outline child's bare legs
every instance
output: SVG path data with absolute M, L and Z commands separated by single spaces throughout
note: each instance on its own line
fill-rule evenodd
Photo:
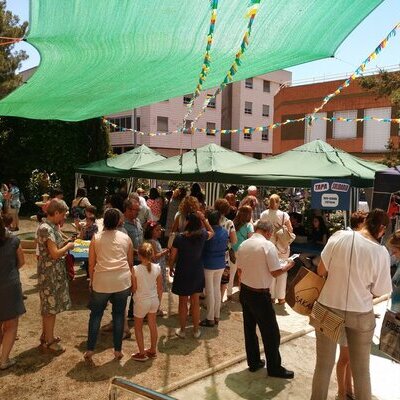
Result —
M 179 303 L 178 308 L 180 327 L 181 331 L 184 332 L 186 328 L 186 324 L 188 311 L 188 296 L 179 296 Z
M 200 314 L 199 293 L 196 293 L 190 296 L 191 304 L 192 317 L 194 329 L 194 331 L 198 331 L 199 327 L 200 319 Z
M 18 317 L 13 319 L 2 322 L 0 326 L 1 334 L 0 339 L 1 351 L 0 364 L 5 364 L 9 359 L 9 355 L 14 344 L 17 335 L 18 323 Z
M 134 321 L 134 325 L 135 335 L 140 354 L 145 354 L 144 344 L 143 329 L 143 318 L 139 318 L 135 315 Z
M 147 350 L 151 353 L 156 353 L 157 344 L 158 336 L 157 326 L 156 319 L 156 313 L 148 313 L 147 316 L 148 328 L 149 326 L 151 341 L 151 347 Z

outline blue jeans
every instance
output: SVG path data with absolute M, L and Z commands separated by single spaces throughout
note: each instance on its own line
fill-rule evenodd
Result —
M 89 303 L 89 309 L 91 310 L 88 329 L 87 351 L 94 351 L 96 345 L 98 333 L 100 328 L 101 320 L 108 301 L 110 301 L 112 305 L 113 327 L 113 342 L 115 351 L 121 351 L 124 326 L 124 321 L 127 299 L 131 292 L 130 288 L 116 293 L 101 293 L 92 291 Z

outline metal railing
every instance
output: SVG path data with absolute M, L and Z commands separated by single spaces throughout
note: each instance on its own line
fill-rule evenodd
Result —
M 115 377 L 110 381 L 109 396 L 109 400 L 117 400 L 118 392 L 119 389 L 133 394 L 138 395 L 142 398 L 146 399 L 161 400 L 176 400 L 176 399 L 167 395 L 160 393 L 127 380 L 121 377 Z

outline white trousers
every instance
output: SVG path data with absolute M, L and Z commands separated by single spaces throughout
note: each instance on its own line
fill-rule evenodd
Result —
M 237 270 L 237 264 L 232 262 L 229 259 L 230 273 L 229 280 L 227 288 L 227 295 L 230 296 L 232 295 L 234 280 Z
M 288 273 L 285 273 L 275 278 L 272 279 L 271 288 L 270 286 L 271 297 L 274 299 L 285 299 L 286 292 L 287 274 Z
M 224 269 L 210 270 L 212 269 L 204 269 L 205 281 L 206 302 L 207 308 L 207 320 L 214 321 L 215 318 L 220 318 L 221 296 L 221 280 L 223 273 Z

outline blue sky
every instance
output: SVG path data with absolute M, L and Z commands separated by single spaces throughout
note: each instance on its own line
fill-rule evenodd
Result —
M 380 42 L 400 20 L 400 0 L 386 0 L 361 23 L 343 43 L 336 53 L 334 58 L 312 62 L 294 67 L 289 69 L 293 74 L 294 81 L 337 74 L 352 73 L 361 63 L 375 48 Z M 400 65 L 400 31 L 398 31 L 396 36 L 390 40 L 387 48 L 374 61 L 369 64 L 368 68 L 380 68 Z M 29 20 L 29 0 L 7 0 L 7 8 L 20 16 L 21 20 Z M 30 57 L 23 65 L 22 70 L 27 69 L 37 65 L 39 62 L 39 55 L 33 47 L 25 43 L 20 43 L 18 48 L 22 48 L 27 51 Z

